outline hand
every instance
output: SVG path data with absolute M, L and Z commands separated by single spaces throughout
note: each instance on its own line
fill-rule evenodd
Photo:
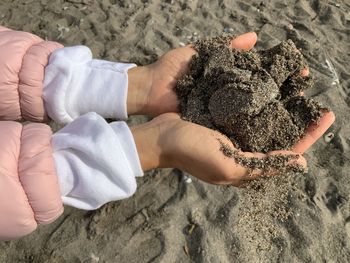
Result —
M 262 174 L 260 170 L 254 171 L 252 176 L 249 172 L 247 168 L 235 163 L 233 159 L 226 156 L 221 152 L 219 139 L 234 149 L 232 142 L 220 133 L 202 126 L 180 119 L 179 115 L 175 113 L 167 113 L 160 116 L 147 123 L 131 128 L 135 141 L 137 147 L 143 170 L 168 167 L 180 169 L 189 173 L 206 182 L 221 185 L 230 184 L 238 186 L 247 180 L 255 179 Z M 301 153 L 308 148 L 317 140 L 316 136 L 321 135 L 332 123 L 331 115 L 327 114 L 321 121 L 318 129 L 308 132 L 303 141 L 298 146 Z M 263 158 L 270 155 L 281 154 L 297 154 L 290 151 L 276 151 L 266 154 L 258 153 L 242 152 L 242 156 L 251 157 Z M 300 155 L 295 161 L 306 168 L 306 160 Z
M 292 150 L 293 152 L 302 154 L 308 150 L 327 130 L 334 122 L 335 120 L 335 116 L 333 112 L 324 111 L 322 116 L 318 123 L 313 123 L 306 129 L 304 137 L 294 146 Z M 305 68 L 300 72 L 301 76 L 305 76 L 305 77 L 309 75 L 309 68 Z M 302 92 L 301 95 L 304 95 L 304 92 Z
M 128 114 L 141 114 L 153 116 L 157 116 L 163 113 L 172 112 L 178 112 L 178 101 L 174 89 L 178 80 L 186 73 L 190 61 L 192 57 L 196 52 L 190 45 L 184 47 L 178 48 L 170 51 L 165 54 L 154 63 L 150 65 L 142 67 L 131 68 L 128 73 L 129 79 L 129 85 L 127 105 L 128 110 Z M 257 33 L 251 32 L 239 36 L 231 41 L 231 47 L 233 48 L 247 50 L 251 49 L 255 44 L 257 40 Z
M 331 112 L 324 112 L 322 117 L 321 118 L 318 123 L 313 123 L 306 129 L 304 137 L 293 147 L 292 151 L 296 153 L 302 154 L 308 150 L 327 130 L 334 122 L 335 121 L 335 117 L 334 113 L 330 111 Z
M 133 134 L 143 170 L 168 167 L 180 169 L 189 173 L 206 182 L 214 184 L 230 184 L 238 186 L 246 180 L 256 179 L 262 172 L 255 170 L 252 177 L 247 168 L 235 163 L 233 159 L 225 156 L 220 149 L 219 139 L 234 149 L 232 142 L 219 132 L 207 128 L 181 119 L 177 113 L 167 113 L 160 116 L 147 123 L 131 128 Z M 317 125 L 313 124 L 307 129 L 304 137 L 293 149 L 293 151 L 276 151 L 265 154 L 259 153 L 242 152 L 241 154 L 247 157 L 252 157 L 263 158 L 270 155 L 281 154 L 302 154 L 315 143 L 332 124 L 336 118 L 332 112 L 326 112 Z M 306 160 L 301 156 L 295 161 L 306 168 Z
M 148 123 L 132 128 L 133 133 L 143 169 L 148 170 L 154 168 L 175 167 L 183 170 L 195 176 L 204 181 L 215 184 L 228 184 L 239 185 L 246 180 L 251 180 L 259 176 L 261 171 L 255 171 L 254 176 L 249 175 L 248 169 L 237 164 L 230 158 L 224 156 L 220 149 L 219 139 L 232 147 L 232 143 L 220 133 L 192 123 L 181 120 L 177 114 L 170 113 L 162 115 Z M 145 77 L 139 84 L 145 85 L 138 97 L 138 103 L 134 104 L 134 113 L 154 115 L 178 110 L 178 102 L 173 90 L 177 81 L 186 71 L 190 60 L 195 51 L 188 46 L 170 51 L 153 64 L 146 67 L 139 67 L 134 70 Z M 290 151 L 277 151 L 266 154 L 258 153 L 241 153 L 247 157 L 263 158 L 269 155 L 278 154 L 302 154 L 317 141 L 335 120 L 334 112 L 325 112 L 319 123 L 310 125 L 301 141 Z M 248 33 L 234 39 L 230 45 L 235 48 L 248 49 L 253 47 L 256 41 L 256 33 Z M 306 166 L 306 160 L 300 156 L 297 161 L 300 164 Z M 301 75 L 305 76 L 309 75 L 309 69 L 301 70 Z M 145 81 L 147 75 L 150 82 Z

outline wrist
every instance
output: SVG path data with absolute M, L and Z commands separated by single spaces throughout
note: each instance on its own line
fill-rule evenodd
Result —
M 174 142 L 171 135 L 171 131 L 173 127 L 161 116 L 156 118 L 149 122 L 139 125 L 130 128 L 135 141 L 136 146 L 137 150 L 140 160 L 143 171 L 158 168 L 165 168 L 176 167 L 174 161 L 177 158 L 173 158 L 175 152 L 172 146 Z
M 150 122 L 144 124 L 138 125 L 130 128 L 134 139 L 140 161 L 143 171 L 151 170 L 152 169 L 164 167 L 163 148 L 160 142 L 160 132 L 158 128 Z
M 145 114 L 148 103 L 148 96 L 151 84 L 151 71 L 149 67 L 145 66 L 138 66 L 128 70 L 128 84 L 127 105 L 127 109 L 128 115 L 136 115 Z

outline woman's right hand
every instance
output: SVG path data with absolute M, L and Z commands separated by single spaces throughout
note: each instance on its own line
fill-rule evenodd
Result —
M 220 140 L 234 150 L 232 142 L 225 136 L 218 132 L 190 122 L 182 120 L 178 114 L 174 113 L 167 113 L 160 116 L 147 123 L 137 126 L 131 128 L 136 144 L 142 167 L 144 171 L 155 168 L 178 168 L 206 182 L 221 185 L 231 185 L 240 186 L 244 181 L 254 179 L 261 175 L 261 171 L 257 170 L 252 173 L 249 169 L 235 162 L 233 158 L 226 157 L 221 150 Z M 316 140 L 318 135 L 322 135 L 326 128 L 333 124 L 329 115 L 325 115 L 327 119 L 322 119 L 318 128 L 305 136 L 305 140 L 298 145 L 299 153 L 311 146 Z M 265 154 L 261 153 L 240 152 L 243 156 L 248 157 L 264 158 L 271 155 L 282 154 L 298 154 L 291 151 L 276 151 Z M 306 168 L 306 160 L 300 155 L 293 161 Z

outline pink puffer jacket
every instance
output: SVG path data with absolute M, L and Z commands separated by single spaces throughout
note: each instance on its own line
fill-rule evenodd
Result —
M 4 121 L 0 123 L 0 143 L 1 147 L 0 152 L 0 240 L 17 238 L 27 234 L 35 230 L 38 224 L 47 224 L 53 221 L 62 214 L 63 208 L 55 170 L 54 161 L 52 156 L 51 139 L 51 130 L 49 126 L 42 124 L 30 124 L 23 126 L 20 123 Z
M 38 224 L 47 224 L 53 221 L 62 214 L 63 208 L 52 155 L 51 140 L 51 130 L 49 126 L 42 124 L 31 124 L 23 126 L 18 122 L 0 121 L 0 240 L 7 240 L 17 238 L 25 235 L 35 230 Z M 0 26 L 0 120 L 16 120 L 25 119 L 35 121 L 42 121 L 46 119 L 42 96 L 44 69 L 48 62 L 49 55 L 56 49 L 63 46 L 57 43 L 44 41 L 38 37 L 29 33 L 14 31 Z
M 26 32 L 14 31 L 0 26 L 0 120 L 17 120 L 24 119 L 32 121 L 44 121 L 47 117 L 44 107 L 42 96 L 44 73 L 45 66 L 47 66 L 49 55 L 55 50 L 64 46 L 55 42 L 45 41 L 37 36 Z

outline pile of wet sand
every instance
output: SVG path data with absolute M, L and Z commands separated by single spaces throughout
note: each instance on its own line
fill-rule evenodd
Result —
M 197 41 L 194 46 L 198 52 L 191 61 L 188 74 L 183 77 L 177 84 L 176 91 L 180 100 L 181 112 L 184 119 L 219 131 L 231 139 L 234 145 L 244 151 L 261 152 L 265 153 L 274 150 L 288 150 L 299 141 L 304 134 L 305 128 L 312 122 L 317 122 L 321 116 L 321 107 L 319 103 L 302 95 L 303 91 L 313 85 L 312 79 L 308 76 L 301 76 L 300 71 L 307 67 L 303 57 L 292 41 L 288 40 L 268 50 L 256 51 L 241 51 L 229 48 L 230 37 L 219 37 L 210 39 Z

